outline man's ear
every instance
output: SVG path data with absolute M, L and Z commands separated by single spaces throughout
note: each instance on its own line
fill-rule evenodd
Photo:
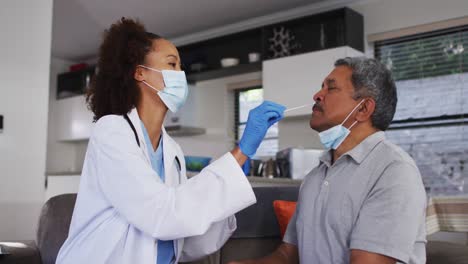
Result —
M 366 121 L 370 119 L 375 110 L 376 103 L 374 99 L 372 98 L 366 98 L 364 102 L 359 106 L 358 111 L 356 117 L 357 121 L 364 122 L 362 121 Z
M 140 81 L 140 82 L 145 80 L 144 75 L 144 69 L 141 67 L 139 67 L 137 66 L 134 73 L 134 78 L 136 81 Z

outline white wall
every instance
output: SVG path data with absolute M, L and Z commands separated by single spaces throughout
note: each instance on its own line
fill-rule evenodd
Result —
M 351 8 L 364 16 L 365 31 L 365 35 L 385 32 L 403 28 L 436 22 L 466 16 L 468 13 L 468 1 L 464 0 L 444 0 L 446 1 L 434 0 L 365 0 L 349 6 Z
M 49 72 L 51 47 L 52 11 L 52 0 L 35 1 L 21 0 L 3 1 L 0 10 L 0 32 L 2 32 L 2 41 L 0 41 L 0 114 L 4 115 L 4 131 L 0 136 L 0 240 L 17 239 L 34 239 L 39 212 L 43 202 L 46 158 L 47 118 L 49 91 Z
M 389 1 L 381 0 L 363 0 L 348 6 L 364 16 L 364 31 L 366 41 L 368 34 L 381 33 L 400 29 L 415 26 L 466 16 L 468 8 L 468 1 L 464 0 L 448 0 L 444 1 L 436 0 L 393 0 Z M 365 42 L 366 52 L 369 56 L 373 56 L 373 44 Z

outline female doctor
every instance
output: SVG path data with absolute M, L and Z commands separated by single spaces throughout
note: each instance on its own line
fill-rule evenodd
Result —
M 68 237 L 59 251 L 56 263 L 115 263 L 164 264 L 195 260 L 218 250 L 236 229 L 236 221 L 233 214 L 257 202 L 253 191 L 241 168 L 248 156 L 254 155 L 268 128 L 283 117 L 284 106 L 267 101 L 250 112 L 245 131 L 238 147 L 221 157 L 192 178 L 187 180 L 183 153 L 178 145 L 164 130 L 163 121 L 167 111 L 176 112 L 184 103 L 188 94 L 185 74 L 181 70 L 179 53 L 172 43 L 152 33 L 147 33 L 141 23 L 123 18 L 107 30 L 100 48 L 97 75 L 88 95 L 87 101 L 96 121 L 88 146 L 76 203 L 73 214 Z

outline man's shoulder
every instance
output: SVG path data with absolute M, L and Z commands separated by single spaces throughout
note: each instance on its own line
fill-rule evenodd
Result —
M 413 159 L 405 150 L 388 140 L 384 140 L 375 148 L 375 156 L 374 162 L 381 162 L 381 166 L 382 170 L 378 178 L 388 183 L 391 182 L 405 182 L 407 186 L 411 185 L 418 186 L 419 189 L 422 185 L 422 179 L 418 167 Z
M 412 182 L 419 185 L 422 181 L 419 169 L 413 159 L 405 150 L 386 139 L 384 139 L 377 144 L 366 159 L 361 165 L 363 169 L 371 174 L 370 177 L 374 179 L 374 181 L 382 181 L 394 182 L 403 181 Z
M 388 165 L 395 163 L 402 163 L 410 165 L 416 167 L 414 159 L 403 149 L 399 146 L 393 143 L 387 139 L 384 139 L 377 145 L 375 149 L 370 155 L 378 156 L 380 160 Z

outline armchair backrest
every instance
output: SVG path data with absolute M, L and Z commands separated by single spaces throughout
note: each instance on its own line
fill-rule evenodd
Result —
M 76 200 L 76 194 L 63 194 L 51 198 L 46 202 L 42 208 L 41 214 L 39 220 L 37 235 L 36 239 L 38 248 L 41 255 L 42 263 L 45 264 L 55 264 L 56 258 L 61 247 L 68 235 L 72 215 Z

